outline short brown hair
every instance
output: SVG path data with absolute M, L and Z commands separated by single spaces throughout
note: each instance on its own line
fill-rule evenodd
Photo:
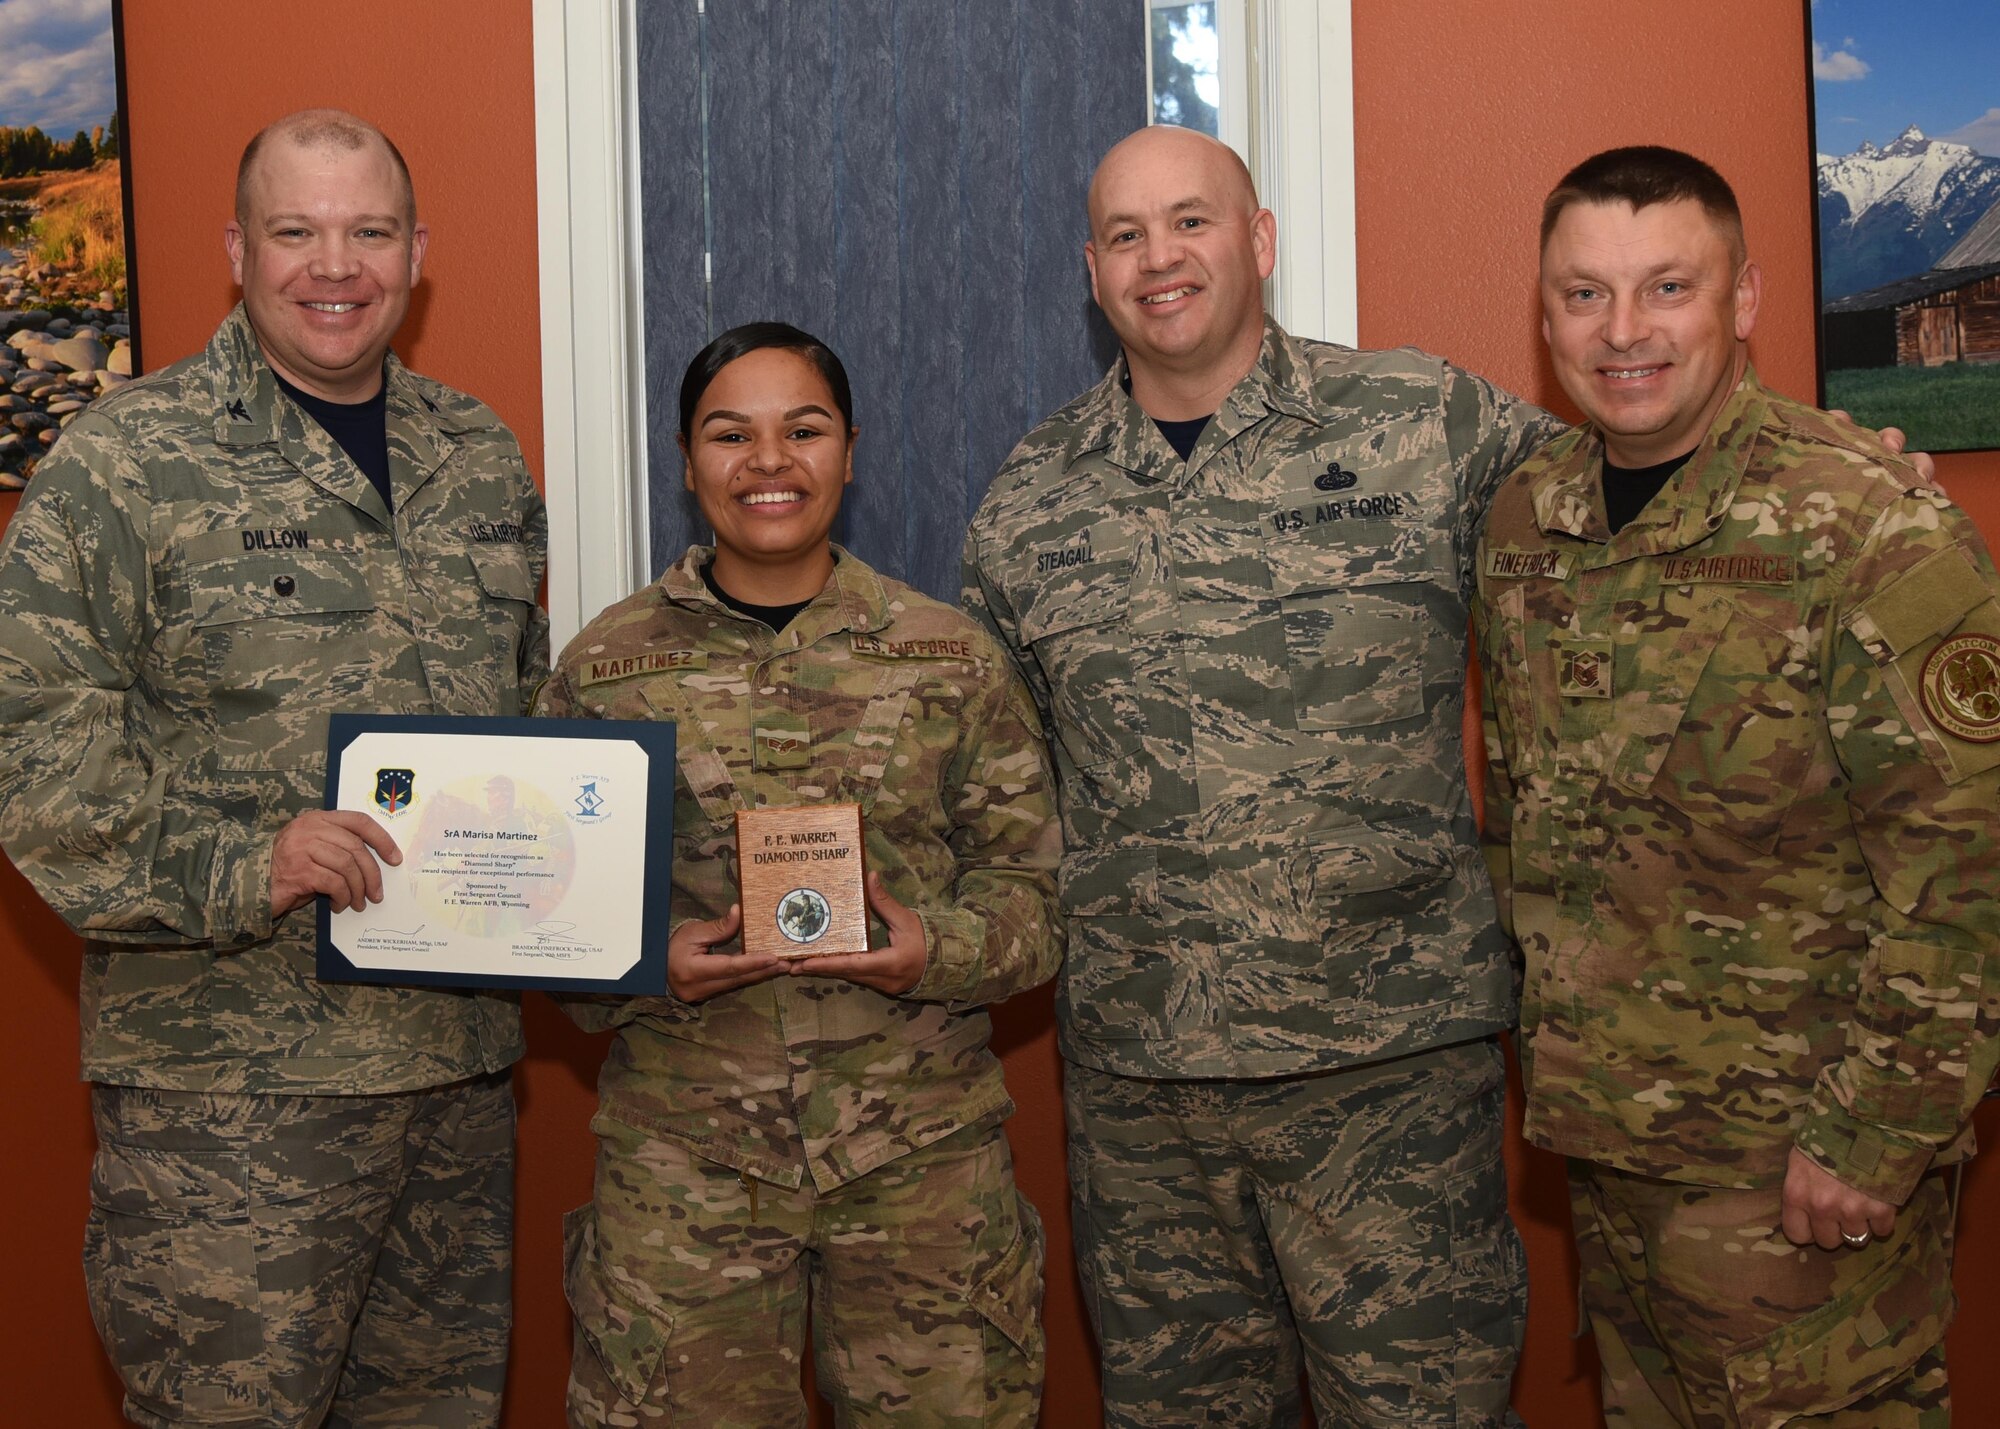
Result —
M 1698 202 L 1728 237 L 1733 255 L 1740 265 L 1745 253 L 1741 212 L 1732 188 L 1717 170 L 1697 157 L 1668 147 L 1647 145 L 1616 148 L 1593 155 L 1570 170 L 1544 200 L 1539 241 L 1544 249 L 1563 211 L 1573 204 L 1627 202 L 1635 211 L 1656 204 L 1690 200 Z
M 416 216 L 416 201 L 408 166 L 396 145 L 381 130 L 351 114 L 335 109 L 303 110 L 280 118 L 257 133 L 247 144 L 240 159 L 236 178 L 235 205 L 238 223 L 248 221 L 249 191 L 257 160 L 267 143 L 277 138 L 307 148 L 336 148 L 354 152 L 372 143 L 380 143 L 387 152 L 402 187 L 407 217 L 414 224 Z

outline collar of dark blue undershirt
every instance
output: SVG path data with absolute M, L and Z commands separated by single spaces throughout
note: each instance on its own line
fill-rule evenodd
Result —
M 1635 519 L 1694 454 L 1692 449 L 1674 459 L 1642 468 L 1625 468 L 1614 465 L 1607 454 L 1604 460 L 1602 485 L 1608 529 L 1614 535 Z
M 1171 421 L 1155 417 L 1151 418 L 1163 437 L 1176 452 L 1183 462 L 1187 461 L 1206 426 L 1212 419 L 1213 413 L 1194 419 Z M 1131 392 L 1130 375 L 1128 371 L 1121 375 L 1121 386 L 1129 397 Z
M 300 389 L 276 372 L 272 374 L 281 390 L 330 435 L 379 492 L 386 508 L 393 510 L 386 430 L 386 405 L 387 385 L 385 368 L 384 383 L 373 396 L 358 403 L 336 403 Z
M 798 602 L 771 606 L 754 604 L 738 599 L 719 585 L 713 574 L 714 560 L 712 556 L 699 568 L 702 579 L 711 594 L 733 612 L 765 624 L 775 633 L 781 633 L 804 608 L 812 603 L 812 598 Z

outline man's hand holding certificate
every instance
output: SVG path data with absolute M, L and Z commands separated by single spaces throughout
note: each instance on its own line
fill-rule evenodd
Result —
M 577 721 L 335 716 L 329 736 L 328 807 L 367 815 L 394 839 L 402 857 L 380 866 L 381 901 L 321 908 L 319 977 L 336 980 L 518 986 L 633 993 L 662 992 L 674 765 L 672 725 Z

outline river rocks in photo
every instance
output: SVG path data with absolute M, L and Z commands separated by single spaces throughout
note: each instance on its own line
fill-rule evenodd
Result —
M 112 350 L 107 361 L 100 365 L 117 375 L 128 378 L 132 376 L 132 353 L 129 339 L 118 341 Z
M 28 254 L 0 246 L 0 490 L 19 490 L 29 482 L 36 464 L 94 399 L 130 380 L 133 371 L 130 312 L 115 305 L 115 294 L 83 289 L 75 275 L 35 262 Z

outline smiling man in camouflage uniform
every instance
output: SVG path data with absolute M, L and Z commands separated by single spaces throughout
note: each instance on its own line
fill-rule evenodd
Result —
M 1972 1150 L 1970 1116 L 1994 1067 L 1993 1019 L 2000 975 L 2000 577 L 1970 522 L 1910 466 L 1857 429 L 1767 391 L 1746 363 L 1761 285 L 1729 186 L 1706 164 L 1670 149 L 1611 150 L 1572 170 L 1547 201 L 1541 249 L 1545 331 L 1561 384 L 1592 421 L 1526 463 L 1496 496 L 1480 559 L 1480 644 L 1487 675 L 1488 829 L 1496 888 L 1528 961 L 1522 1017 L 1530 1141 L 1572 1157 L 1573 1208 L 1610 1422 L 1630 1426 L 1933 1426 L 1949 1422 L 1942 1338 L 1950 1317 L 1951 1173 Z
M 320 811 L 328 712 L 515 714 L 546 667 L 547 627 L 534 602 L 545 555 L 545 516 L 514 439 L 485 405 L 404 369 L 389 353 L 428 241 L 401 158 L 379 132 L 348 115 L 317 110 L 278 121 L 245 151 L 228 248 L 244 299 L 201 354 L 134 382 L 85 411 L 43 464 L 0 549 L 0 839 L 25 876 L 86 940 L 82 990 L 83 1074 L 90 1079 L 98 1140 L 85 1254 L 94 1319 L 127 1387 L 126 1412 L 141 1425 L 491 1424 L 497 1420 L 509 1324 L 513 1106 L 506 1069 L 522 1052 L 517 1004 L 507 997 L 314 982 L 314 895 L 343 908 L 380 893 L 379 857 L 396 858 L 393 841 L 366 815 Z
M 1499 1031 L 1513 1022 L 1514 972 L 1482 869 L 1461 755 L 1466 632 L 1478 517 L 1505 472 L 1560 429 L 1553 419 L 1445 362 L 1413 351 L 1362 353 L 1293 338 L 1264 317 L 1259 286 L 1274 258 L 1273 223 L 1234 153 L 1203 136 L 1163 126 L 1134 134 L 1107 154 L 1091 186 L 1088 256 L 1095 294 L 1125 349 L 1108 378 L 1026 436 L 994 483 L 967 537 L 965 597 L 1022 669 L 1055 736 L 1066 845 L 1061 897 L 1072 931 L 1059 1004 L 1078 1253 L 1102 1353 L 1109 1425 L 1296 1424 L 1301 1354 L 1321 1424 L 1504 1424 L 1526 1298 L 1522 1249 L 1506 1210 Z

